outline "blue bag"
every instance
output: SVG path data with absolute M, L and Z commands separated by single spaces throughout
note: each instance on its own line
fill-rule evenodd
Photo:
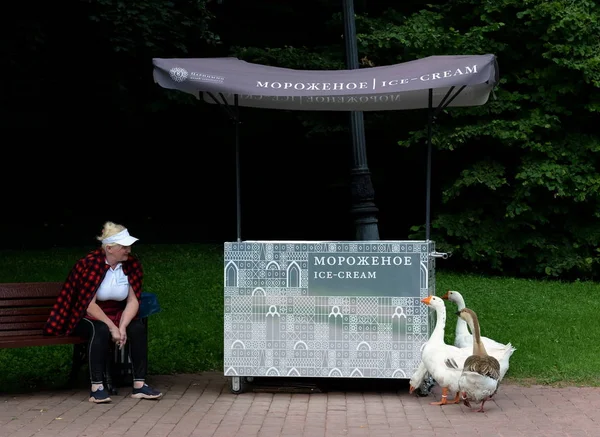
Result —
M 140 308 L 139 313 L 139 318 L 145 318 L 153 314 L 158 313 L 162 310 L 158 302 L 157 296 L 154 293 L 142 292 Z

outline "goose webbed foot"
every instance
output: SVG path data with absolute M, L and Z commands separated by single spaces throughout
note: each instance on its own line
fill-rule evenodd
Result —
M 478 412 L 484 413 L 484 405 L 485 403 L 489 398 L 488 399 L 484 399 L 481 404 L 481 407 L 477 410 L 475 411 Z
M 449 401 L 447 400 L 448 394 L 448 388 L 444 387 L 443 389 L 442 387 L 442 397 L 441 401 L 437 402 L 431 402 L 430 405 L 442 405 L 455 404 L 460 402 L 460 397 L 458 392 L 457 392 L 455 397 L 453 400 Z
M 430 405 L 443 405 L 447 404 L 447 397 L 448 389 L 445 387 L 443 387 L 442 390 L 442 394 L 441 401 L 437 402 L 431 402 Z

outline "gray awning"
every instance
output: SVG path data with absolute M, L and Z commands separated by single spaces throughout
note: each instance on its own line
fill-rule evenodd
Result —
M 293 110 L 377 111 L 427 108 L 429 103 L 429 89 L 433 89 L 433 106 L 437 107 L 451 89 L 456 92 L 464 88 L 447 106 L 474 106 L 486 104 L 491 91 L 498 81 L 498 66 L 494 54 L 468 56 L 434 56 L 394 65 L 350 70 L 295 70 L 250 63 L 236 58 L 153 58 L 155 82 L 164 88 L 177 90 L 189 93 L 210 103 L 216 103 L 210 94 L 220 101 L 224 98 L 232 105 L 237 93 L 239 106 Z

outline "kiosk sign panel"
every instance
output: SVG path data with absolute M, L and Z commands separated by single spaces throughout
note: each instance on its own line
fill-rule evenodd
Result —
M 225 294 L 224 331 L 224 372 L 226 376 L 268 376 L 410 378 L 420 361 L 420 349 L 429 337 L 428 309 L 419 300 L 434 292 L 434 260 L 428 255 L 434 251 L 433 242 L 415 241 L 306 242 L 247 241 L 225 243 L 224 272 Z
M 324 253 L 308 252 L 308 287 L 309 295 L 320 296 L 399 296 L 408 297 L 415 296 L 415 291 L 420 289 L 420 274 L 415 274 L 415 269 L 419 273 L 420 254 L 416 253 L 402 255 L 391 253 L 371 254 L 357 253 Z

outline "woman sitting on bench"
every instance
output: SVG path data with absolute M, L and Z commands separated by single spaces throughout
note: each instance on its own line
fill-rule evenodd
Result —
M 96 238 L 102 242 L 101 246 L 76 262 L 68 276 L 46 323 L 44 331 L 45 335 L 76 335 L 88 338 L 89 343 L 88 352 L 91 386 L 89 401 L 96 403 L 111 402 L 109 395 L 103 384 L 103 377 L 110 340 L 121 349 L 129 340 L 133 377 L 133 388 L 131 397 L 142 399 L 159 399 L 163 394 L 145 384 L 147 370 L 147 345 L 146 330 L 138 316 L 142 293 L 143 271 L 140 261 L 131 254 L 131 245 L 138 239 L 130 235 L 125 227 L 111 222 L 105 222 L 101 236 Z

